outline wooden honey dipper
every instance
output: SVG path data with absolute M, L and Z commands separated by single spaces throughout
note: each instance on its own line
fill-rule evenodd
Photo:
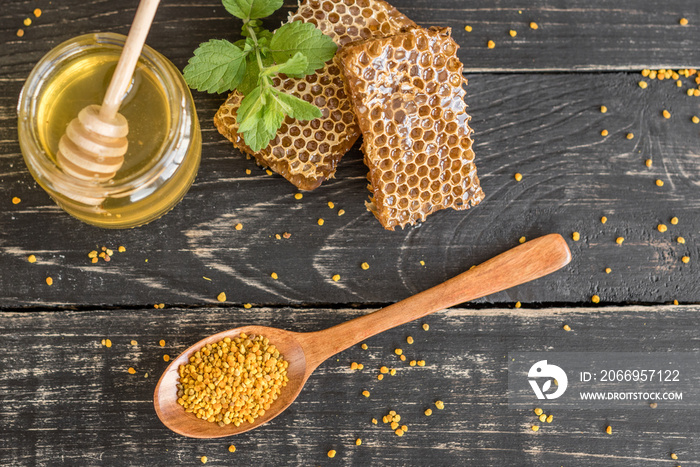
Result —
M 111 180 L 122 165 L 128 148 L 128 123 L 125 117 L 118 112 L 123 98 L 131 82 L 137 62 L 142 50 L 160 0 L 142 0 L 139 5 L 116 68 L 101 105 L 90 105 L 81 110 L 77 118 L 71 121 L 59 142 L 57 162 L 64 172 L 80 180 L 103 182 Z M 76 194 L 70 198 L 85 204 L 99 205 L 105 200 L 102 198 Z

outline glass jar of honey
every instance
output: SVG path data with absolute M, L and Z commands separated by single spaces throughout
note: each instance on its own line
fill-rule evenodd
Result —
M 144 47 L 131 83 L 119 110 L 129 123 L 128 148 L 123 165 L 112 179 L 106 182 L 84 181 L 64 173 L 56 161 L 59 140 L 66 131 L 67 126 L 85 106 L 101 103 L 124 45 L 125 36 L 111 33 L 98 33 L 76 37 L 59 45 L 42 58 L 32 71 L 23 87 L 18 104 L 18 136 L 23 156 L 30 173 L 63 210 L 83 221 L 103 228 L 131 228 L 154 220 L 171 210 L 183 197 L 195 178 L 201 155 L 201 132 L 192 96 L 181 74 L 169 60 L 148 46 Z

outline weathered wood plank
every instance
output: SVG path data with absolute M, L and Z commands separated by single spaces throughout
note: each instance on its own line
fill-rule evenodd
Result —
M 554 421 L 535 433 L 529 427 L 537 420 L 530 410 L 511 410 L 506 403 L 508 351 L 602 351 L 697 352 L 700 348 L 700 334 L 697 325 L 700 306 L 603 308 L 592 314 L 588 308 L 556 309 L 452 309 L 425 318 L 431 329 L 426 332 L 415 322 L 368 340 L 369 349 L 352 348 L 321 365 L 291 409 L 264 427 L 233 438 L 208 441 L 187 439 L 173 434 L 159 423 L 152 407 L 152 391 L 165 364 L 162 354 L 174 355 L 206 335 L 242 324 L 268 324 L 298 331 L 318 330 L 369 311 L 354 309 L 230 308 L 90 311 L 86 312 L 0 313 L 0 336 L 4 370 L 0 374 L 0 459 L 1 465 L 199 465 L 199 456 L 206 455 L 212 465 L 419 465 L 590 465 L 658 465 L 670 461 L 669 452 L 678 452 L 680 465 L 697 465 L 700 454 L 700 423 L 694 411 L 651 410 L 554 411 Z M 396 437 L 380 420 L 390 410 L 397 410 L 409 430 L 403 438 Z M 399 346 L 411 358 L 426 359 L 426 367 L 409 367 L 392 353 Z M 385 365 L 399 369 L 396 375 L 377 382 L 378 367 Z M 426 418 L 422 412 L 439 398 L 447 407 Z M 365 364 L 363 371 L 348 370 L 352 360 Z M 332 463 L 326 456 L 330 448 L 339 453 Z M 612 437 L 602 431 L 608 423 L 615 428 Z M 100 346 L 104 337 L 112 340 L 112 348 Z M 238 447 L 235 455 L 226 451 L 230 443 Z M 359 394 L 366 388 L 372 393 L 368 400 Z M 413 346 L 405 343 L 407 334 L 415 338 Z M 574 330 L 565 333 L 561 324 L 568 323 Z M 129 366 L 138 370 L 134 376 L 127 373 Z M 372 417 L 379 419 L 378 427 L 369 423 Z M 357 437 L 363 440 L 361 447 L 353 444 Z
M 459 54 L 469 71 L 550 70 L 639 70 L 643 68 L 698 67 L 700 60 L 697 46 L 700 24 L 700 4 L 693 0 L 671 0 L 663 2 L 616 2 L 612 0 L 535 0 L 526 5 L 515 0 L 458 2 L 453 0 L 396 0 L 391 3 L 422 26 L 450 26 L 461 48 Z M 24 78 L 37 60 L 53 46 L 76 35 L 100 31 L 126 32 L 133 17 L 137 0 L 120 2 L 65 0 L 60 2 L 15 0 L 6 0 L 0 18 L 0 39 L 5 44 L 0 60 L 0 76 Z M 240 25 L 226 13 L 219 0 L 196 2 L 174 0 L 161 4 L 148 42 L 182 68 L 198 43 L 214 38 L 234 38 Z M 267 22 L 274 29 L 296 6 L 296 2 L 290 1 Z M 30 27 L 24 27 L 22 22 L 38 6 L 44 13 Z M 497 46 L 492 50 L 486 47 L 488 40 L 494 40 Z M 688 26 L 680 26 L 679 21 L 683 16 L 689 20 Z M 26 29 L 22 39 L 15 35 L 18 28 Z M 537 22 L 538 30 L 530 29 L 530 22 Z M 517 31 L 516 38 L 509 35 L 510 29 Z M 473 26 L 468 34 L 464 25 Z
M 697 98 L 688 96 L 672 82 L 653 82 L 645 91 L 638 87 L 636 74 L 477 74 L 469 76 L 467 101 L 473 116 L 478 170 L 487 197 L 480 206 L 466 212 L 444 211 L 431 216 L 422 226 L 395 232 L 384 231 L 363 205 L 368 196 L 361 154 L 357 147 L 342 159 L 335 179 L 296 201 L 293 186 L 277 175 L 269 176 L 244 157 L 213 129 L 212 117 L 222 98 L 198 94 L 197 101 L 204 134 L 203 161 L 197 181 L 182 203 L 161 219 L 145 227 L 124 231 L 106 231 L 84 225 L 60 211 L 30 177 L 19 154 L 12 107 L 21 83 L 9 82 L 0 98 L 0 199 L 3 207 L 0 211 L 0 307 L 38 307 L 58 305 L 142 305 L 151 303 L 190 304 L 216 303 L 216 296 L 224 290 L 233 303 L 384 303 L 396 301 L 436 284 L 515 245 L 521 236 L 529 238 L 552 232 L 581 232 L 581 241 L 572 243 L 573 264 L 552 276 L 482 300 L 489 303 L 586 303 L 594 293 L 608 303 L 699 302 L 697 236 L 699 232 L 700 126 L 691 123 L 690 115 L 700 115 Z M 128 248 L 109 263 L 90 264 L 86 253 L 100 246 Z M 670 229 L 662 235 L 655 227 L 663 221 Z M 36 254 L 39 262 L 29 265 L 26 256 Z M 660 116 L 663 108 L 672 112 L 670 121 Z M 274 234 L 291 233 L 291 238 L 277 240 Z M 512 179 L 516 171 L 524 174 L 521 183 Z M 9 202 L 14 195 L 23 199 L 17 206 Z M 54 286 L 45 286 L 46 276 L 53 276 Z M 673 215 L 681 219 L 677 226 L 668 222 Z M 621 247 L 614 242 L 619 235 L 626 239 Z M 602 103 L 610 109 L 603 115 L 598 109 Z M 644 165 L 647 157 L 655 161 L 650 169 Z M 369 271 L 359 268 L 364 260 L 370 264 Z M 688 265 L 680 262 L 683 255 L 691 256 Z M 665 181 L 663 188 L 655 185 L 656 178 Z M 686 244 L 676 243 L 677 236 L 685 237 Z M 334 274 L 341 274 L 340 282 L 330 280 Z M 604 226 L 599 220 L 604 214 L 609 220 Z M 602 128 L 611 134 L 601 137 Z

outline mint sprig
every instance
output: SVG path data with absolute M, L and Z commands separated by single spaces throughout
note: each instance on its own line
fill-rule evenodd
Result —
M 242 134 L 245 142 L 254 152 L 266 147 L 276 134 L 286 116 L 301 120 L 309 120 L 321 117 L 321 111 L 314 105 L 296 97 L 278 90 L 272 86 L 273 78 L 279 74 L 299 78 L 313 73 L 333 57 L 338 46 L 312 24 L 298 21 L 284 24 L 273 33 L 263 28 L 261 19 L 270 15 L 282 7 L 282 0 L 221 0 L 226 10 L 243 21 L 241 34 L 244 38 L 234 43 L 224 40 L 213 40 L 200 44 L 183 72 L 186 82 L 194 89 L 211 93 L 220 93 L 236 89 L 245 95 L 237 112 L 238 132 Z

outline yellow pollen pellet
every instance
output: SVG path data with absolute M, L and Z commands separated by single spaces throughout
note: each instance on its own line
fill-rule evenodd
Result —
M 538 416 L 542 414 L 543 412 L 544 411 L 540 408 L 535 408 L 534 411 L 534 413 Z
M 252 308 L 252 304 L 248 303 L 244 303 L 246 304 L 243 304 L 243 306 L 245 309 L 249 309 Z
M 324 225 L 324 221 L 325 222 L 323 218 L 319 218 L 317 221 L 318 225 L 320 226 Z
M 664 118 L 669 119 L 671 118 L 671 115 L 669 111 L 665 110 L 663 110 L 662 114 Z
M 612 269 L 608 267 L 606 268 L 605 269 L 606 274 L 610 274 L 612 271 Z
M 131 340 L 130 344 L 134 346 L 138 345 L 138 342 L 135 340 Z
M 271 170 L 267 169 L 266 168 L 266 173 L 270 176 L 274 175 L 273 174 L 273 172 Z
M 688 96 L 693 96 L 694 94 L 694 90 L 692 89 L 688 89 L 686 92 Z
M 624 237 L 619 237 L 616 239 L 616 243 L 619 245 L 621 245 L 624 241 Z
M 29 26 L 33 23 L 32 22 L 31 18 L 25 18 L 23 22 L 23 23 L 25 26 Z
M 110 339 L 105 339 L 104 342 L 105 347 L 106 347 L 110 348 L 112 345 L 112 343 Z
M 402 436 L 404 435 L 404 431 L 401 429 L 399 428 L 395 430 L 395 434 L 398 436 Z
M 520 181 L 521 181 L 523 177 L 522 174 L 518 173 L 517 172 L 514 176 L 515 180 L 519 182 Z
M 381 381 L 382 379 L 383 381 L 384 376 L 383 374 L 379 374 L 378 376 L 377 374 L 377 379 Z
M 250 169 L 246 169 L 245 172 L 248 176 L 249 175 L 252 173 Z
M 605 105 L 602 105 L 600 108 L 600 112 L 602 113 L 606 113 L 608 109 L 607 108 Z
M 332 280 L 337 282 L 338 281 L 340 280 L 340 275 L 338 274 L 336 274 L 332 276 Z
M 372 418 L 371 422 L 376 425 L 378 422 L 376 418 Z
M 564 326 L 563 324 L 563 329 L 568 332 L 569 331 L 571 331 L 571 327 L 567 324 L 565 324 Z
M 350 366 L 351 370 L 356 370 L 358 368 L 358 364 L 356 362 L 352 362 Z
M 553 419 L 553 415 L 549 414 L 551 415 L 547 416 L 546 421 L 548 423 L 552 423 Z
M 648 84 L 646 81 L 639 81 L 638 84 L 640 88 L 645 89 L 647 88 Z
M 521 308 L 522 305 L 520 301 L 517 301 L 515 305 L 515 308 Z
M 547 417 L 544 413 L 539 416 L 539 421 L 541 422 L 545 422 Z
M 513 30 L 509 30 L 509 35 L 512 37 L 516 37 L 517 35 L 517 31 Z
M 341 216 L 345 214 L 345 210 L 344 209 L 340 209 L 338 212 L 338 216 Z
M 700 122 L 700 118 L 697 116 L 693 116 L 691 119 L 691 121 L 695 124 L 699 124 Z
M 357 438 L 355 442 L 356 445 L 358 446 L 362 444 L 362 440 L 359 438 Z
M 406 340 L 408 344 L 413 344 L 414 342 L 414 338 L 413 340 L 412 336 L 408 336 L 406 339 Z
M 365 389 L 362 393 L 363 396 L 367 398 L 370 397 L 370 392 L 366 390 Z
M 678 457 L 675 453 L 671 453 L 670 455 L 671 459 L 676 460 L 678 459 Z
M 652 163 L 652 159 L 646 159 L 645 162 L 646 167 L 650 168 L 651 166 L 652 168 L 653 161 Z
M 425 360 L 418 360 L 417 363 L 417 365 L 422 367 L 425 366 Z
M 277 273 L 273 272 L 271 274 L 271 278 L 277 280 L 278 278 L 278 277 Z
M 534 22 L 531 22 L 529 26 L 530 26 L 531 29 L 536 30 L 538 29 L 538 24 Z
M 473 30 L 472 26 L 468 25 L 467 24 L 464 28 L 465 31 L 467 32 L 471 32 Z
M 11 201 L 15 205 L 19 204 L 21 202 L 21 198 L 17 197 L 13 197 Z
M 522 244 L 526 242 L 526 238 L 527 237 L 523 236 L 519 238 L 519 243 Z
M 200 460 L 202 464 L 206 464 L 208 459 L 207 456 L 202 456 L 200 459 Z
M 331 201 L 330 200 L 327 204 L 330 209 L 333 209 L 334 207 L 334 203 Z
M 166 363 L 167 362 L 170 360 L 170 356 L 166 354 L 164 356 L 163 354 L 163 359 Z
M 225 302 L 226 300 L 226 294 L 223 292 L 222 292 L 217 296 L 217 300 L 220 302 Z
M 677 242 L 680 244 L 685 244 L 685 240 L 684 237 L 679 236 L 678 238 L 677 236 Z
M 681 80 L 677 80 L 676 82 L 676 86 L 678 87 L 682 87 L 682 82 Z
M 230 445 L 228 448 L 229 452 L 233 452 L 232 453 L 236 451 L 236 447 L 234 445 Z
M 396 369 L 391 369 L 389 373 L 392 376 L 396 375 Z
M 444 405 L 443 401 L 439 400 L 435 402 L 435 404 L 436 408 L 440 410 L 444 409 Z
M 386 366 L 382 366 L 380 369 L 380 372 L 384 374 L 388 373 L 389 371 L 387 367 Z
M 123 246 L 119 246 L 117 251 L 122 253 L 126 251 L 126 248 Z
M 22 29 L 18 29 L 16 33 L 17 37 L 23 37 L 24 35 L 24 30 Z
M 487 47 L 490 49 L 496 48 L 495 47 L 495 42 L 491 40 L 490 39 L 487 43 Z
M 422 260 L 418 263 L 422 266 L 425 266 L 425 262 Z
M 336 451 L 334 450 L 329 450 L 327 454 L 328 457 L 330 458 L 334 458 L 336 454 Z
M 657 186 L 661 187 L 665 184 L 664 183 L 662 180 L 658 179 L 657 179 L 655 183 L 656 183 Z
M 601 136 L 607 136 L 609 133 L 607 129 L 603 129 L 601 132 Z
M 627 133 L 626 138 L 626 139 L 630 140 L 634 138 L 634 134 L 632 133 Z
M 688 20 L 686 18 L 682 18 L 679 20 L 679 24 L 683 26 L 689 25 L 688 24 Z
M 394 352 L 395 352 L 396 355 L 402 355 L 402 349 L 398 348 L 396 348 Z
M 361 346 L 361 347 L 363 350 L 367 350 L 368 348 L 367 344 L 363 343 Z
M 400 360 L 402 361 L 406 361 L 406 356 L 404 355 L 400 355 Z
M 46 280 L 46 284 L 50 286 L 53 284 L 53 280 L 52 277 L 47 277 Z
M 599 303 L 600 301 L 600 297 L 598 295 L 594 295 L 591 297 L 591 301 L 594 303 Z
M 303 194 L 301 193 L 296 193 L 294 196 L 295 199 L 299 200 L 303 198 Z
M 429 325 L 426 323 L 425 322 L 422 326 L 422 328 L 424 331 L 428 331 L 429 329 Z
M 36 8 L 33 12 L 33 13 L 36 18 L 39 18 L 41 16 L 42 12 L 42 10 L 38 8 Z
M 37 259 L 35 255 L 32 254 L 27 257 L 27 261 L 30 263 L 36 263 Z
M 673 217 L 670 219 L 670 223 L 673 225 L 677 225 L 679 221 L 677 217 Z
M 242 230 L 243 226 L 241 223 L 237 223 L 234 228 L 239 231 Z
M 664 224 L 658 224 L 657 229 L 658 231 L 662 233 L 667 231 L 667 226 Z
M 539 430 L 539 426 L 535 425 L 532 425 L 531 427 L 532 431 L 537 432 Z
M 689 263 L 690 259 L 690 257 L 688 256 L 683 256 L 681 259 L 683 263 Z
M 131 368 L 127 368 L 129 369 L 127 370 L 129 374 L 133 374 L 132 375 L 136 373 L 136 371 L 133 367 L 129 367 Z
M 579 241 L 580 239 L 580 233 L 578 232 L 574 232 L 573 231 L 572 236 L 573 241 Z
M 416 366 L 416 362 L 417 364 L 416 360 L 411 360 L 409 363 L 410 366 Z
M 369 269 L 370 266 L 369 265 L 367 262 L 363 262 L 361 265 L 361 267 L 364 271 L 365 270 Z
M 606 433 L 608 434 L 612 434 L 612 428 L 611 426 L 607 426 L 605 430 Z
M 648 77 L 650 73 L 650 70 L 648 69 L 643 69 L 641 73 L 643 77 Z

